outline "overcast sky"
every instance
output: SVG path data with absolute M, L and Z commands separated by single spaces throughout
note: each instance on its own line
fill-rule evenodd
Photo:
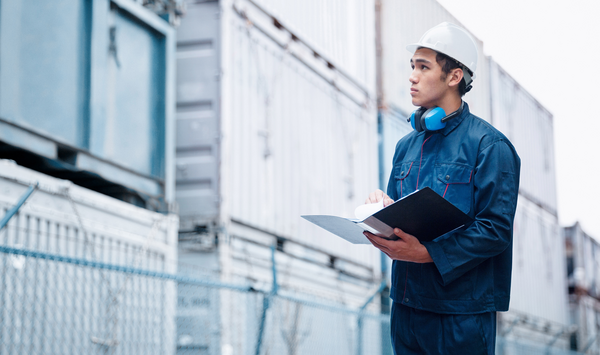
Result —
M 484 52 L 498 63 L 531 94 L 554 115 L 554 126 L 559 222 L 564 226 L 580 222 L 587 233 L 600 240 L 600 120 L 600 114 L 595 111 L 594 103 L 600 103 L 600 11 L 600 0 L 545 1 L 533 0 L 437 0 L 478 38 L 484 42 Z

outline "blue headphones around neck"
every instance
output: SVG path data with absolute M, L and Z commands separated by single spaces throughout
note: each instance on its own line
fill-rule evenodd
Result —
M 441 107 L 433 107 L 428 109 L 421 107 L 412 113 L 408 120 L 417 132 L 428 131 L 434 131 L 442 129 L 446 126 L 446 122 L 451 119 L 458 116 L 462 113 L 464 106 L 464 102 L 462 102 L 459 109 L 448 115 L 445 112 Z

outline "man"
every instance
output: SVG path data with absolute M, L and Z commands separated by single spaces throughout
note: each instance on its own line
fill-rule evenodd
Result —
M 372 244 L 393 259 L 391 296 L 393 300 L 391 320 L 392 342 L 396 354 L 495 354 L 496 311 L 507 311 L 509 304 L 512 258 L 512 232 L 519 184 L 520 160 L 513 146 L 505 136 L 485 121 L 470 113 L 468 105 L 460 99 L 471 87 L 477 63 L 477 48 L 471 36 L 463 29 L 453 24 L 443 23 L 427 31 L 417 44 L 406 47 L 413 55 L 410 62 L 413 70 L 410 76 L 412 103 L 421 108 L 411 115 L 411 123 L 415 130 L 400 140 L 396 147 L 391 175 L 386 195 L 380 190 L 371 193 L 366 203 L 377 202 L 384 198 L 384 206 L 427 185 L 474 219 L 472 224 L 444 235 L 430 242 L 421 242 L 414 236 L 395 229 L 398 240 L 390 241 L 365 232 Z M 446 119 L 429 121 L 429 116 L 435 107 L 443 109 L 442 117 L 452 112 Z

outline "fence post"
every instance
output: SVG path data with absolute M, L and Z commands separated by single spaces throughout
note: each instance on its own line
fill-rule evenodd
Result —
M 380 294 L 383 290 L 387 284 L 385 279 L 384 279 L 377 290 L 363 305 L 360 309 L 358 314 L 357 325 L 357 344 L 356 355 L 362 355 L 362 323 L 363 313 L 367 306 L 372 302 L 376 295 Z
M 260 355 L 261 348 L 263 335 L 266 321 L 266 315 L 267 311 L 270 306 L 271 299 L 276 295 L 278 291 L 277 277 L 275 258 L 275 246 L 271 245 L 272 274 L 272 287 L 271 292 L 265 295 L 263 299 L 263 308 L 257 341 L 256 350 L 255 355 Z
M 34 185 L 30 185 L 26 192 L 25 192 L 16 204 L 9 210 L 8 210 L 6 214 L 0 222 L 0 230 L 2 230 L 8 223 L 11 218 L 15 215 L 25 202 L 30 196 L 37 187 L 39 183 L 36 182 Z

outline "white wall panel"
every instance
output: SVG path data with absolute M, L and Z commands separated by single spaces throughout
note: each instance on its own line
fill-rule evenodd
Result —
M 383 56 L 382 60 L 384 105 L 395 107 L 407 115 L 415 109 L 411 102 L 409 77 L 411 72 L 410 59 L 412 55 L 405 47 L 409 44 L 416 43 L 427 30 L 443 22 L 450 22 L 462 26 L 445 8 L 434 0 L 382 0 L 381 19 Z M 472 113 L 484 119 L 489 121 L 489 91 L 487 62 L 483 52 L 483 42 L 476 39 L 478 50 L 478 64 L 472 90 L 463 97 L 469 105 Z
M 377 124 L 375 111 L 356 104 L 315 72 L 280 47 L 255 27 L 250 27 L 238 17 L 233 16 L 226 24 L 224 43 L 224 53 L 223 116 L 223 174 L 227 175 L 223 181 L 226 185 L 223 198 L 228 204 L 228 217 L 321 249 L 335 255 L 340 255 L 371 265 L 379 265 L 379 255 L 372 247 L 352 245 L 319 229 L 300 218 L 301 214 L 333 214 L 351 217 L 355 207 L 363 203 L 369 192 L 378 187 L 377 142 Z
M 490 59 L 490 72 L 492 107 L 492 124 L 504 133 L 512 142 L 521 158 L 521 175 L 520 190 L 531 199 L 541 204 L 554 214 L 557 210 L 553 120 L 552 114 L 540 104 L 496 63 Z

